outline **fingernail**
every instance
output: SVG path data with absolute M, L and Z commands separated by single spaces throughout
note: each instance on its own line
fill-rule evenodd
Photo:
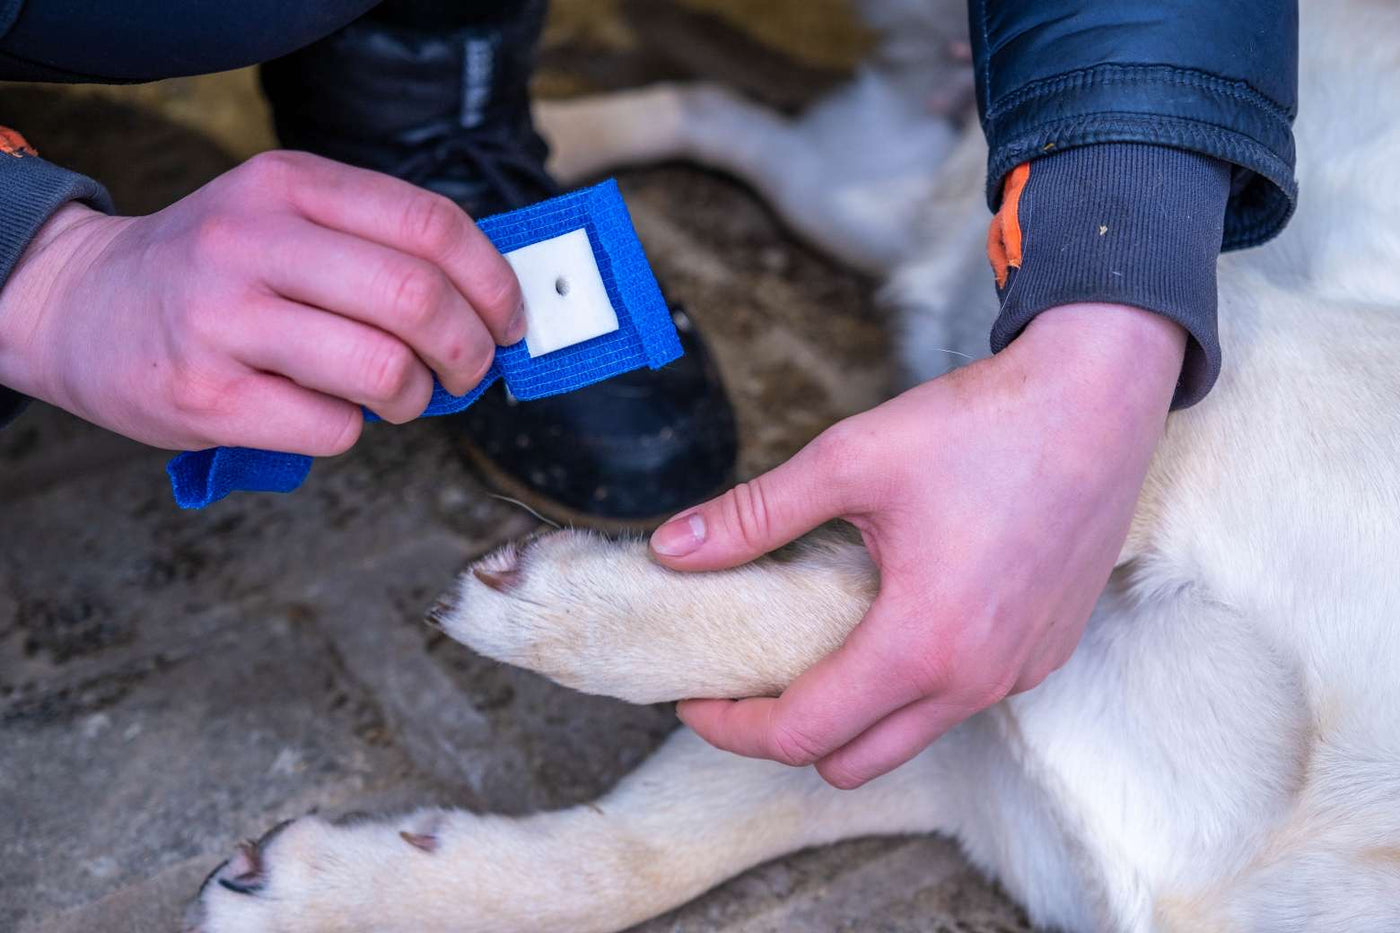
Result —
M 506 331 L 508 346 L 517 343 L 525 337 L 527 326 L 523 301 L 510 320 Z
M 706 532 L 705 519 L 698 513 L 693 513 L 688 516 L 675 518 L 662 526 L 652 535 L 651 546 L 654 551 L 662 556 L 677 557 L 685 556 L 695 551 L 704 543 Z
M 686 715 L 688 711 L 688 701 L 679 701 L 675 707 L 675 713 L 678 719 L 686 726 L 690 726 L 690 724 L 686 719 Z

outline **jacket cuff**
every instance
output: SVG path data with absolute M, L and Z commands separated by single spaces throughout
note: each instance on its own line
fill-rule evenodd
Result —
M 55 165 L 33 154 L 7 152 L 0 146 L 0 288 L 4 284 L 23 252 L 39 229 L 62 205 L 74 200 L 83 201 L 93 208 L 109 213 L 113 211 L 113 205 L 105 188 L 91 178 Z
M 1050 153 L 1064 152 L 1077 147 L 1124 143 L 1152 144 L 1197 152 L 1233 164 L 1222 242 L 1223 250 L 1250 248 L 1268 241 L 1287 225 L 1296 204 L 1297 186 L 1293 171 L 1295 151 L 1291 128 L 1292 113 L 1244 85 L 1198 72 L 1163 66 L 1105 64 L 1025 88 L 1001 101 L 984 117 L 984 129 L 991 144 L 987 180 L 989 205 L 995 210 L 1001 181 L 1014 166 Z M 1164 102 L 1170 102 L 1175 112 L 1158 112 Z
M 5 144 L 18 138 L 0 128 L 0 289 L 4 285 L 24 251 L 40 228 L 54 212 L 70 201 L 79 200 L 98 210 L 111 213 L 113 205 L 105 188 L 91 178 L 62 168 L 38 157 L 21 141 Z M 27 399 L 15 392 L 0 385 L 0 428 L 20 413 Z
M 1189 407 L 1205 396 L 1219 375 L 1221 356 L 1216 325 L 1216 269 L 1231 188 L 1231 166 L 1210 156 L 1162 146 L 1120 143 L 1077 148 L 1022 164 L 1009 173 L 1000 211 L 994 219 L 987 248 L 997 279 L 1001 309 L 990 336 L 993 353 L 1005 349 L 1039 312 L 1069 303 L 1099 302 L 1133 306 L 1160 314 L 1183 326 L 1190 338 L 1173 408 Z

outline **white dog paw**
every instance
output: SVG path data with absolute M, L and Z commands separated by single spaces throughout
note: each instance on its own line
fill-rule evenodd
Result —
M 588 532 L 565 531 L 508 544 L 468 567 L 431 616 L 450 636 L 488 657 L 535 671 L 565 685 L 587 692 L 618 696 L 638 702 L 650 702 L 622 678 L 612 679 L 603 667 L 616 661 L 630 637 L 621 627 L 625 621 L 640 626 L 656 614 L 647 607 L 647 599 L 666 587 L 665 571 L 648 560 L 645 543 L 635 540 L 612 541 Z
M 727 571 L 679 574 L 652 561 L 645 540 L 614 540 L 569 529 L 503 547 L 467 569 L 432 616 L 450 636 L 488 657 L 535 671 L 574 689 L 645 704 L 694 697 L 727 697 L 775 694 L 825 653 L 835 648 L 861 617 L 874 595 L 874 572 L 862 546 L 828 537 L 810 540 L 781 555 Z
M 294 824 L 291 820 L 274 827 L 256 841 L 245 841 L 237 846 L 233 855 L 222 863 L 207 876 L 187 914 L 184 933 L 265 933 L 279 928 L 264 895 L 269 885 L 267 853 L 275 839 Z
M 311 817 L 279 824 L 257 841 L 240 844 L 233 855 L 208 876 L 188 914 L 185 933 L 292 933 L 421 930 L 411 915 L 413 907 L 398 903 L 405 888 L 413 889 L 415 876 L 431 872 L 426 862 L 440 854 L 442 817 L 438 811 L 427 811 L 396 821 L 374 821 L 352 826 L 339 826 Z

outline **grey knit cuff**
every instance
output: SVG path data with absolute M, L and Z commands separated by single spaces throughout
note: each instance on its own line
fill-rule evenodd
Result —
M 106 189 L 90 178 L 62 168 L 34 155 L 16 155 L 0 152 L 0 289 L 4 285 L 20 257 L 39 229 L 61 206 L 75 199 L 99 210 L 110 212 L 114 209 Z M 0 428 L 19 414 L 27 401 L 25 397 L 0 385 Z
M 1190 336 L 1173 408 L 1192 406 L 1207 394 L 1220 372 L 1221 357 L 1216 325 L 1216 265 L 1222 241 L 1231 170 L 1226 162 L 1188 151 L 1147 144 L 1116 143 L 1080 147 L 1032 160 L 1015 210 L 1020 233 L 1019 267 L 1009 269 L 1004 286 L 997 290 L 1003 307 L 990 335 L 993 353 L 1005 348 L 1042 311 L 1065 304 L 1095 302 L 1129 305 L 1158 313 L 1180 324 Z
M 55 165 L 37 156 L 0 154 L 0 288 L 7 279 L 22 253 L 42 225 L 63 205 L 74 200 L 82 201 L 101 211 L 111 212 L 113 207 L 106 189 L 91 178 Z

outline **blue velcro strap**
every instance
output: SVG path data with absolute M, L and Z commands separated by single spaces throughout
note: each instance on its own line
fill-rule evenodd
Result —
M 608 296 L 620 324 L 616 331 L 532 359 L 524 341 L 497 350 L 495 361 L 482 382 L 464 396 L 452 396 L 437 384 L 424 417 L 460 413 L 502 377 L 515 398 L 529 400 L 568 392 L 641 367 L 658 368 L 682 355 L 676 330 L 615 181 L 609 181 L 522 209 L 479 221 L 480 228 L 503 254 L 580 229 L 586 230 Z M 289 492 L 299 487 L 310 471 L 312 457 L 242 448 L 218 448 L 179 454 L 167 466 L 177 504 L 190 510 L 204 507 L 236 491 Z

